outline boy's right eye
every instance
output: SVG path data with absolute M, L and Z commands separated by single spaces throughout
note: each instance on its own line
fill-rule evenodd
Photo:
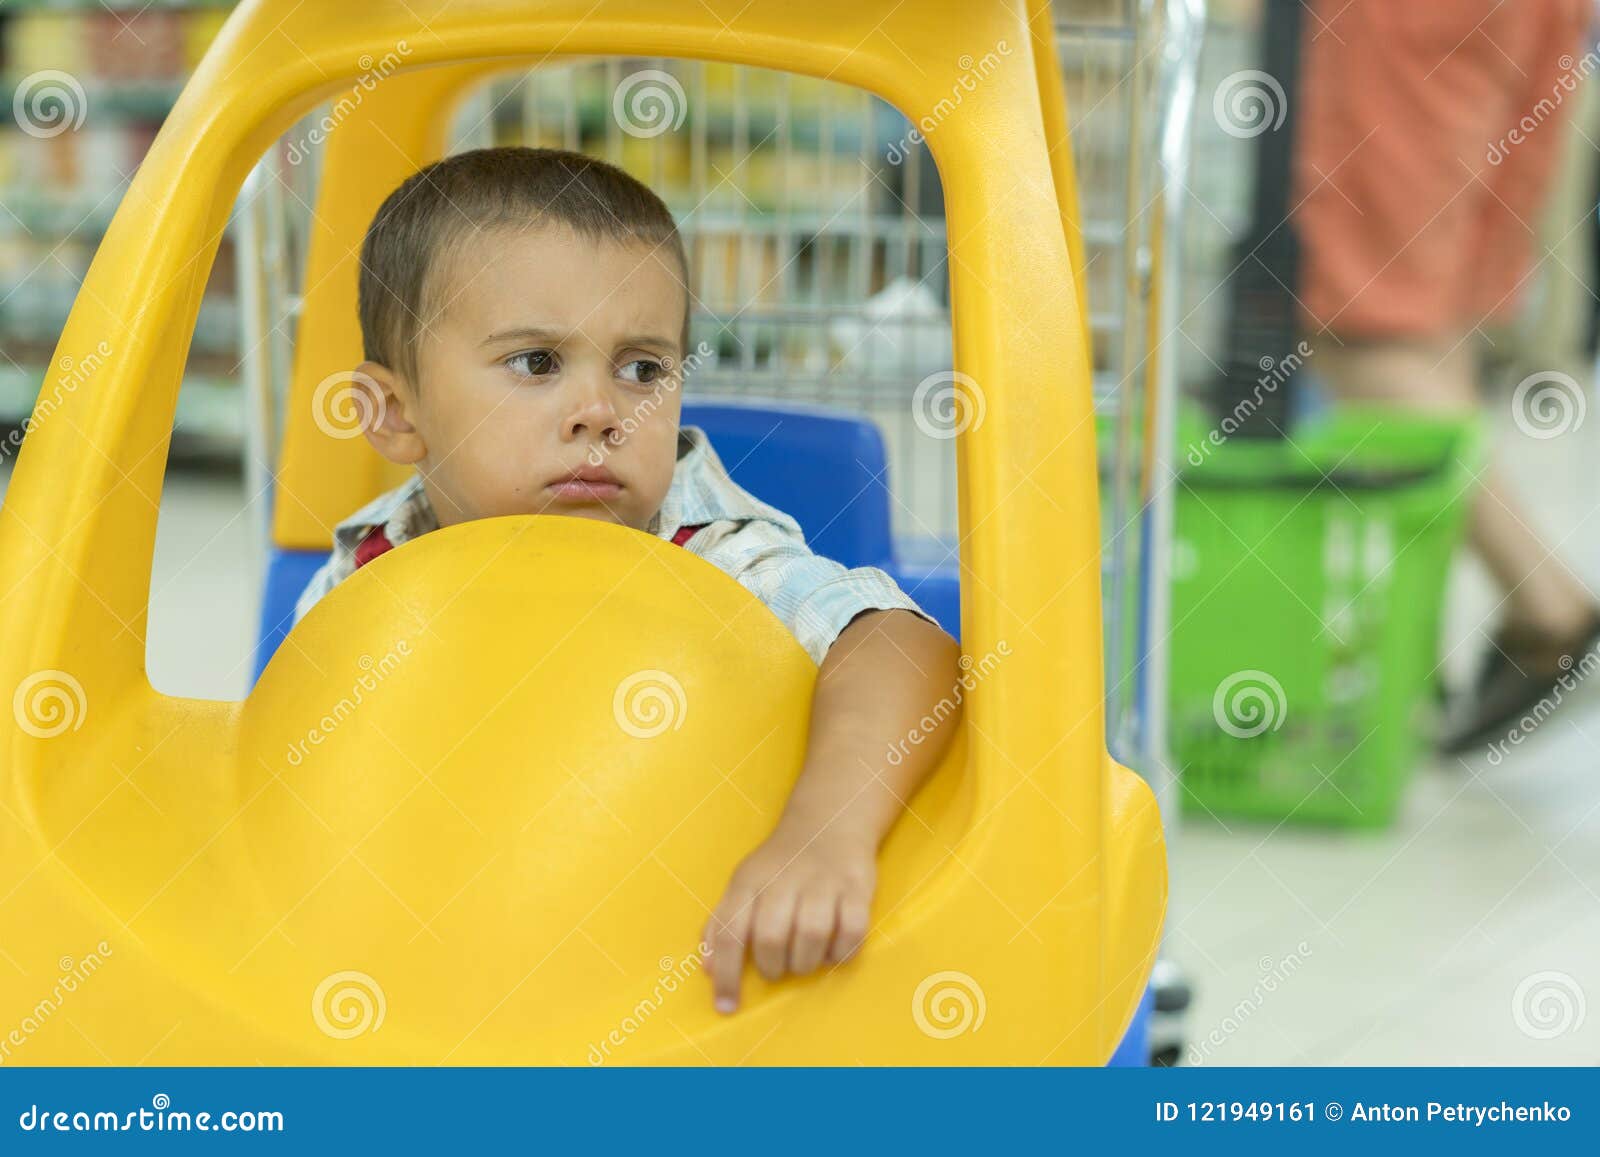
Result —
M 508 358 L 504 364 L 525 376 L 545 376 L 555 372 L 557 367 L 556 356 L 553 350 L 545 349 L 518 352 Z

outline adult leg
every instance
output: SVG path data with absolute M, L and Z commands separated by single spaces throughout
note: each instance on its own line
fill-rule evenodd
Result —
M 1304 250 L 1303 300 L 1318 370 L 1339 397 L 1428 412 L 1471 413 L 1479 403 L 1477 326 L 1510 308 L 1528 275 L 1533 227 L 1561 131 L 1556 101 L 1545 102 L 1538 131 L 1512 141 L 1510 130 L 1552 85 L 1562 52 L 1576 45 L 1583 13 L 1579 0 L 1547 0 L 1516 7 L 1478 3 L 1416 5 L 1350 0 L 1348 4 L 1317 3 L 1323 35 L 1307 45 L 1297 223 Z M 1479 680 L 1446 728 L 1445 747 L 1463 751 L 1546 694 L 1576 653 L 1600 640 L 1600 612 L 1589 594 L 1540 541 L 1501 473 L 1491 465 L 1470 498 L 1469 540 L 1505 593 L 1503 617 Z

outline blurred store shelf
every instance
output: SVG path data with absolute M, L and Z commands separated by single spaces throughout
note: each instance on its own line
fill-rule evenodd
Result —
M 55 345 L 94 253 L 132 178 L 189 75 L 234 5 L 229 0 L 11 0 L 0 7 L 0 82 L 12 96 L 13 115 L 0 130 L 0 424 L 15 428 L 29 416 L 55 354 Z M 239 323 L 233 283 L 236 264 L 232 236 L 223 237 L 195 329 L 174 435 L 174 457 L 237 458 L 243 443 L 243 401 L 239 381 Z
M 181 389 L 174 435 L 187 451 L 208 458 L 225 449 L 236 451 L 243 441 L 244 419 L 243 403 L 235 380 L 225 377 L 185 376 Z M 19 425 L 32 409 L 46 375 L 43 367 L 17 366 L 0 366 L 0 421 L 12 426 Z

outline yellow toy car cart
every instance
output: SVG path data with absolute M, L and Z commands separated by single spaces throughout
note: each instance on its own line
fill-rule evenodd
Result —
M 71 1003 L 3 1058 L 23 1064 L 591 1064 L 1004 1064 L 1103 1064 L 1134 1013 L 1158 945 L 1167 888 L 1161 822 L 1149 788 L 1105 751 L 1095 431 L 1064 104 L 1045 2 L 750 0 L 733 27 L 701 0 L 373 0 L 360 6 L 248 0 L 235 10 L 169 117 L 108 230 L 58 345 L 56 362 L 90 367 L 28 433 L 0 517 L 0 679 L 16 720 L 4 733 L 0 819 L 0 1024 L 19 1025 L 68 977 Z M 945 189 L 957 380 L 982 394 L 984 416 L 958 438 L 962 642 L 967 655 L 1006 655 L 968 692 L 959 738 L 884 845 L 873 929 L 860 956 L 833 971 L 769 985 L 751 971 L 741 1012 L 719 1017 L 694 961 L 698 931 L 738 860 L 767 833 L 801 764 L 815 665 L 738 583 L 682 550 L 625 528 L 550 516 L 495 519 L 434 532 L 353 575 L 292 630 L 243 702 L 188 700 L 157 693 L 145 677 L 145 636 L 158 503 L 184 357 L 220 235 L 248 170 L 286 128 L 404 40 L 404 65 L 356 101 L 327 142 L 274 507 L 279 548 L 326 549 L 332 524 L 390 481 L 362 441 L 331 438 L 311 419 L 316 385 L 359 362 L 355 253 L 377 203 L 402 179 L 441 154 L 452 102 L 487 76 L 560 56 L 660 54 L 784 68 L 869 89 L 913 117 L 948 96 L 968 46 L 1005 40 L 1016 49 L 928 137 Z M 619 727 L 616 703 L 629 679 L 670 672 L 672 727 Z

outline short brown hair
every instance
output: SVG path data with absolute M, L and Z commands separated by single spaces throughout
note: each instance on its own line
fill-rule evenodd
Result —
M 443 306 L 436 274 L 441 256 L 466 235 L 504 227 L 522 228 L 544 221 L 564 225 L 584 237 L 665 246 L 677 256 L 687 292 L 687 258 L 672 213 L 652 190 L 619 168 L 580 153 L 549 148 L 497 147 L 462 152 L 428 165 L 407 179 L 386 198 L 365 234 L 360 260 L 358 303 L 365 358 L 401 371 L 415 385 L 418 334 Z M 688 319 L 686 310 L 681 342 L 687 350 Z

